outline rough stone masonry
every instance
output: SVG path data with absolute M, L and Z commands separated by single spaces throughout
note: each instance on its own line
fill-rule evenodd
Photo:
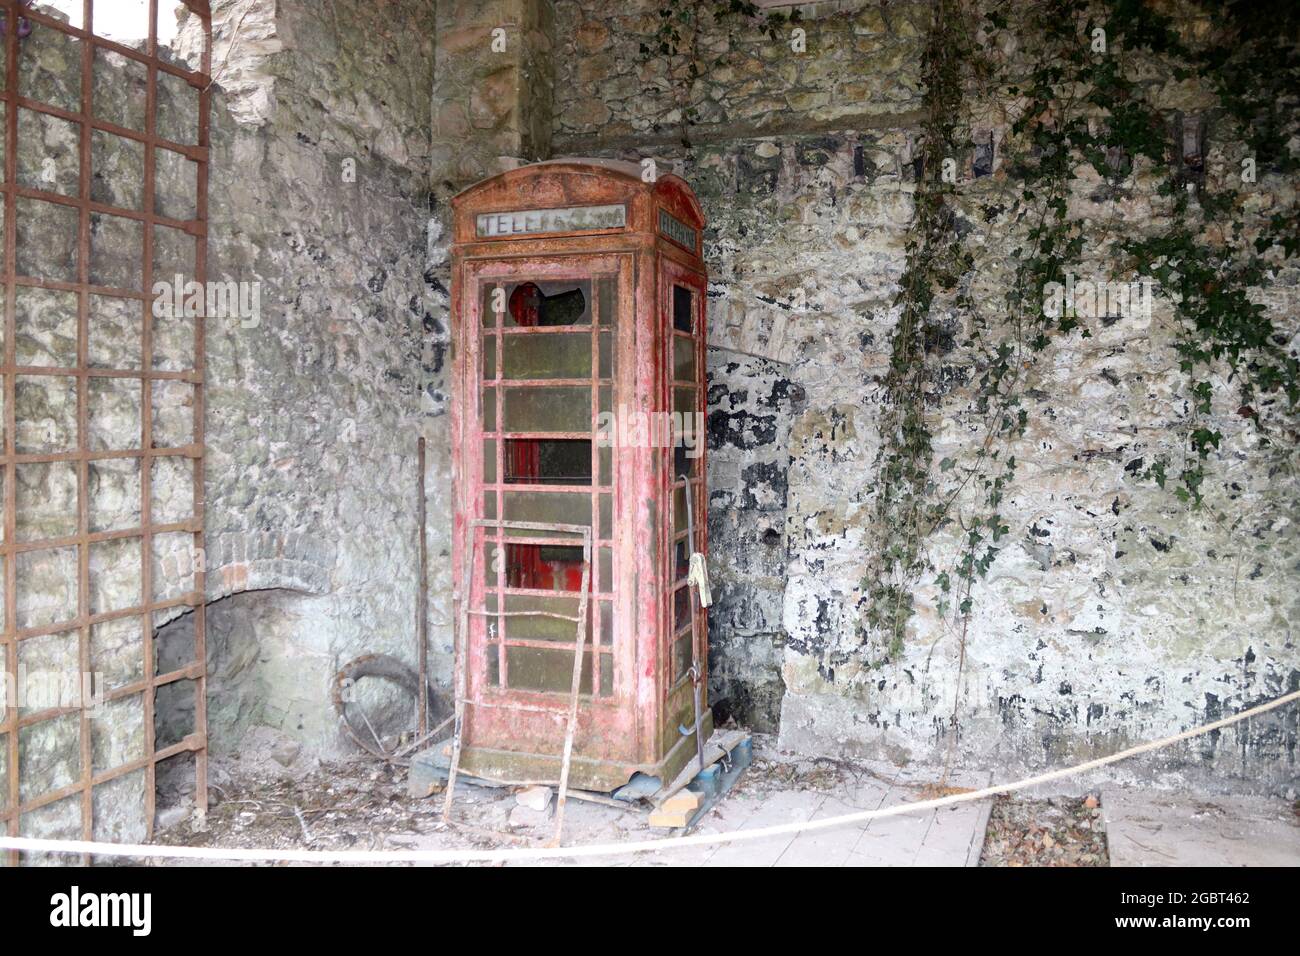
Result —
M 1224 441 L 1205 491 L 1211 508 L 1194 513 L 1140 475 L 1145 461 L 1178 448 L 1177 429 L 1190 413 L 1170 333 L 1171 304 L 1157 297 L 1151 319 L 1107 315 L 1084 337 L 1054 343 L 1027 400 L 1035 423 L 1017 453 L 1024 465 L 1006 511 L 1010 542 L 980 586 L 959 670 L 959 639 L 923 589 L 900 653 L 881 666 L 854 654 L 871 520 L 885 368 L 916 189 L 926 3 L 841 0 L 800 6 L 807 49 L 798 55 L 750 22 L 702 23 L 697 43 L 719 62 L 694 80 L 672 59 L 645 55 L 660 21 L 657 0 L 594 3 L 571 0 L 216 0 L 208 266 L 213 275 L 261 285 L 261 322 L 207 329 L 207 511 L 211 748 L 233 750 L 251 727 L 274 727 L 322 754 L 345 749 L 329 704 L 330 677 L 350 658 L 380 651 L 413 660 L 417 589 L 427 589 L 434 676 L 450 681 L 447 198 L 473 181 L 517 164 L 562 156 L 649 157 L 682 173 L 706 204 L 710 277 L 709 446 L 712 698 L 717 709 L 801 752 L 928 762 L 947 758 L 1003 774 L 1063 764 L 1197 724 L 1300 686 L 1297 489 L 1294 466 L 1266 473 L 1251 465 L 1252 435 L 1224 398 L 1212 412 Z M 1295 712 L 1204 739 L 1140 770 L 1198 776 L 1218 787 L 1288 792 L 1297 787 Z M 1004 258 L 1015 225 L 987 212 L 1016 174 L 1004 160 L 1008 104 L 988 102 L 960 165 L 960 229 L 978 232 L 981 263 Z M 1069 201 L 1103 231 L 1155 229 L 1163 214 L 1152 170 L 1138 164 L 1118 195 L 1080 176 Z M 954 324 L 933 406 L 940 458 L 969 441 L 973 359 Z M 1152 73 L 1145 82 L 1170 115 L 1213 116 L 1215 97 L 1198 80 Z M 416 580 L 416 439 L 428 439 L 429 580 Z M 56 469 L 34 478 L 24 522 L 59 522 L 70 489 Z M 1296 270 L 1283 268 L 1259 295 L 1296 350 Z M 1295 215 L 1295 183 L 1262 169 L 1249 216 Z M 33 350 L 63 347 L 58 302 L 33 297 Z M 96 161 L 97 189 L 129 183 L 138 158 L 111 145 Z M 65 395 L 24 396 L 19 421 L 66 420 Z M 1211 180 L 1237 168 L 1241 145 L 1213 137 L 1203 162 Z M 22 141 L 57 159 L 76 147 L 56 121 Z M 71 737 L 40 742 L 51 781 L 72 772 Z M 138 746 L 140 715 L 109 717 L 105 748 Z M 103 474 L 96 496 L 105 509 L 130 498 L 130 474 Z M 68 66 L 36 33 L 24 43 L 55 82 Z M 159 702 L 162 733 L 185 725 L 185 701 Z M 1191 31 L 1208 29 L 1208 9 L 1191 2 L 1174 5 Z M 159 555 L 158 570 L 180 592 L 188 561 Z M 66 599 L 67 568 L 49 567 L 45 603 Z M 105 402 L 104 435 L 140 412 Z M 136 807 L 106 836 L 137 837 L 144 826 Z M 1105 276 L 1109 246 L 1089 246 L 1086 271 Z M 199 40 L 183 20 L 176 44 L 182 56 Z M 134 88 L 125 75 L 113 94 L 127 111 Z M 183 645 L 184 616 L 158 625 Z M 407 719 L 407 701 L 391 699 L 393 727 Z M 159 492 L 185 501 L 186 488 L 162 484 Z

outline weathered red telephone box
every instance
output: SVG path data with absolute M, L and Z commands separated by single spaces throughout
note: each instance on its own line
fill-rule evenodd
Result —
M 706 618 L 687 583 L 690 554 L 706 551 L 705 434 L 705 271 L 701 255 L 702 212 L 687 183 L 669 174 L 644 182 L 641 167 L 627 163 L 573 159 L 523 167 L 478 183 L 454 198 L 453 286 L 455 543 L 453 557 L 458 606 L 457 669 L 463 680 L 460 767 L 476 776 L 510 782 L 558 781 L 573 679 L 584 567 L 581 528 L 591 531 L 586 629 L 570 781 L 580 787 L 610 791 L 640 771 L 669 781 L 696 753 L 695 679 L 699 681 L 702 737 L 713 728 L 703 691 L 707 653 Z M 537 525 L 566 525 L 571 531 L 538 530 Z

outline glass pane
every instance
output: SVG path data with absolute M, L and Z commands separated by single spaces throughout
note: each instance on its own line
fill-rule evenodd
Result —
M 482 378 L 486 381 L 497 379 L 496 345 L 497 339 L 495 335 L 485 335 L 483 339 L 482 356 Z
M 674 449 L 673 460 L 673 478 L 679 478 L 684 475 L 693 478 L 698 477 L 699 450 L 694 447 L 693 435 L 688 434 Z
M 503 377 L 509 379 L 589 378 L 591 374 L 591 336 L 587 333 L 571 334 L 513 335 L 503 336 Z
M 592 428 L 590 388 L 581 386 L 563 386 L 559 387 L 524 387 L 507 389 L 504 394 L 503 415 L 503 430 L 511 432 L 589 432 Z
M 686 586 L 675 590 L 673 600 L 674 605 L 673 622 L 673 628 L 674 634 L 691 625 L 691 610 L 692 596 L 690 587 Z
M 600 279 L 598 283 L 598 294 L 599 324 L 603 327 L 609 327 L 614 325 L 615 313 L 615 279 Z
M 599 695 L 602 697 L 609 697 L 613 695 L 613 660 L 612 655 L 604 654 L 600 658 L 600 688 Z
M 504 311 L 505 303 L 504 287 L 488 284 L 483 287 L 480 305 L 481 324 L 486 327 L 493 327 L 497 325 L 497 311 Z M 501 296 L 495 295 L 497 288 L 503 288 Z
M 607 601 L 598 602 L 600 610 L 600 645 L 607 648 L 613 646 L 615 628 L 611 602 Z
M 689 551 L 687 541 L 683 539 L 676 542 L 674 546 L 674 560 L 673 577 L 674 581 L 680 581 L 685 579 L 688 573 L 689 567 Z
M 540 640 L 561 642 L 572 645 L 577 635 L 577 622 L 549 616 L 505 617 L 506 636 L 508 640 Z M 505 611 L 510 612 L 539 611 L 575 618 L 579 615 L 579 597 L 543 597 L 539 596 L 507 594 L 505 598 Z M 589 642 L 592 630 L 591 614 L 595 608 L 589 605 L 589 610 L 586 634 Z
M 482 467 L 483 481 L 488 484 L 495 483 L 496 479 L 496 441 L 491 439 L 484 439 L 483 444 L 483 454 Z
M 612 552 L 610 548 L 597 548 L 598 557 L 597 566 L 598 574 L 597 581 L 599 593 L 611 593 L 613 589 L 612 580 L 613 576 L 612 567 Z
M 674 643 L 674 655 L 676 666 L 674 672 L 674 681 L 685 677 L 692 663 L 691 654 L 691 637 L 689 631 Z
M 504 520 L 561 523 L 590 526 L 591 518 L 591 498 L 590 493 L 520 492 L 505 492 L 504 497 Z M 509 537 L 537 537 L 537 532 L 517 531 L 507 531 Z
M 599 379 L 613 379 L 612 335 L 608 333 L 602 333 L 599 338 Z
M 613 530 L 612 499 L 611 494 L 601 494 L 599 498 L 599 516 L 598 537 L 603 540 L 612 540 Z
M 569 693 L 571 689 L 574 657 L 572 650 L 519 647 L 507 647 L 507 663 L 510 687 L 521 689 Z M 580 693 L 591 694 L 591 671 L 590 650 L 584 653 L 581 674 Z
M 675 335 L 673 339 L 674 357 L 674 376 L 676 380 L 694 382 L 696 373 L 695 339 Z
M 483 430 L 489 432 L 496 431 L 496 388 L 484 388 L 482 395 L 481 417 Z

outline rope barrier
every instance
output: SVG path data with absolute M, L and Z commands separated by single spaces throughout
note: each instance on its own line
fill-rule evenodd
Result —
M 828 818 L 742 830 L 629 842 L 556 847 L 484 849 L 367 851 L 349 850 L 337 851 L 283 850 L 116 844 L 99 842 L 10 837 L 0 837 L 0 849 L 182 861 L 232 861 L 274 863 L 315 863 L 320 864 L 517 862 L 556 859 L 576 859 L 633 854 L 748 841 L 837 827 L 985 799 L 998 794 L 1014 792 L 1094 770 L 1221 729 L 1300 700 L 1300 691 L 1295 691 L 1236 714 L 1153 742 L 1138 745 L 1108 756 L 1011 782 L 948 796 L 881 809 L 861 811 Z

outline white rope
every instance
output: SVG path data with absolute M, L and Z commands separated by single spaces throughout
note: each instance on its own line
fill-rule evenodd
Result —
M 1018 791 L 1099 768 L 1236 724 L 1249 718 L 1300 700 L 1299 690 L 1236 714 L 1159 740 L 1126 749 L 1115 754 L 1008 783 L 934 799 L 819 819 L 745 830 L 640 841 L 560 847 L 437 850 L 355 851 L 282 850 L 115 844 L 86 841 L 54 840 L 0 836 L 0 849 L 147 859 L 262 862 L 267 863 L 425 863 L 506 862 L 601 857 L 747 841 L 831 828 L 984 799 L 1002 793 Z

